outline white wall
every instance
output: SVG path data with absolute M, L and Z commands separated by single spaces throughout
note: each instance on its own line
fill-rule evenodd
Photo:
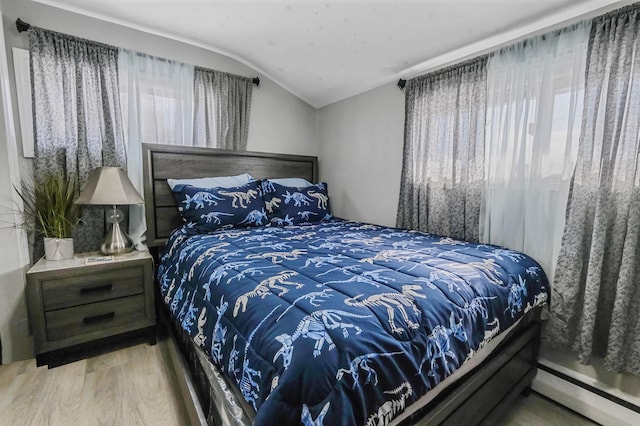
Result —
M 402 162 L 404 122 L 404 95 L 395 84 L 390 84 L 325 107 L 318 110 L 318 141 L 320 177 L 328 182 L 333 214 L 343 218 L 390 226 L 395 226 Z
M 15 81 L 11 47 L 28 48 L 28 36 L 17 32 L 15 21 L 18 17 L 33 25 L 170 59 L 218 70 L 252 77 L 260 76 L 260 87 L 254 87 L 248 141 L 248 150 L 308 155 L 317 155 L 316 120 L 316 110 L 312 107 L 254 70 L 226 56 L 188 44 L 33 2 L 21 0 L 1 0 L 2 22 L 4 26 L 5 50 L 9 63 L 8 72 L 13 114 L 15 118 L 10 118 L 17 133 L 17 140 L 1 140 L 0 145 L 0 212 L 11 210 L 14 206 L 10 198 L 12 186 L 8 178 L 8 150 L 17 150 L 19 175 L 27 179 L 32 175 L 31 160 L 22 158 L 22 147 L 18 121 Z M 24 295 L 24 269 L 20 265 L 15 248 L 18 230 L 11 228 L 11 221 L 1 218 L 4 222 L 0 226 L 0 241 L 9 242 L 0 246 L 0 335 L 2 339 L 4 363 L 32 357 L 32 344 L 29 334 Z
M 20 176 L 17 163 L 18 156 L 12 115 L 13 110 L 9 93 L 10 83 L 6 58 L 0 54 L 0 198 L 0 267 L 0 337 L 2 341 L 2 357 L 0 363 L 5 363 L 18 359 L 30 357 L 32 350 L 32 343 L 29 335 L 26 317 L 26 306 L 24 298 L 25 274 L 28 264 L 26 236 L 23 230 L 15 226 L 17 221 L 16 209 L 20 207 L 13 187 L 19 182 Z M 1 22 L 0 25 L 0 52 L 4 44 L 4 39 Z

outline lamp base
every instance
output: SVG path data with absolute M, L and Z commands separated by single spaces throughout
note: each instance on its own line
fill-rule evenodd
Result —
M 118 222 L 112 222 L 110 227 L 101 246 L 101 252 L 106 255 L 115 255 L 129 252 L 133 250 L 133 243 L 130 237 L 122 231 Z

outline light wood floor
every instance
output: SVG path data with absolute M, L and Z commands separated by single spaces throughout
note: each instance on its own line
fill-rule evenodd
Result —
M 186 410 L 177 386 L 168 351 L 168 342 L 159 340 L 156 346 L 142 344 L 51 369 L 44 367 L 37 368 L 33 359 L 0 366 L 0 425 L 50 425 L 54 426 L 81 425 L 184 425 L 188 423 Z M 507 412 L 497 426 L 569 426 L 594 425 L 590 421 L 535 394 L 528 397 L 519 397 L 511 410 Z
M 515 401 L 513 406 L 502 418 L 495 426 L 591 426 L 596 424 L 588 419 L 577 414 L 535 393 L 531 393 L 528 397 L 521 396 Z
M 35 360 L 28 360 L 0 366 L 0 425 L 61 425 L 187 425 L 186 411 L 180 395 L 176 391 L 176 377 L 172 370 L 166 342 L 159 341 L 157 345 L 142 344 L 51 369 L 36 366 Z

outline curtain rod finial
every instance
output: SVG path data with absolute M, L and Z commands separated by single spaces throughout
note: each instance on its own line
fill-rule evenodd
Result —
M 254 77 L 252 80 L 253 84 L 257 87 L 259 87 L 260 83 L 260 81 L 259 77 Z
M 397 86 L 402 90 L 404 89 L 406 84 L 406 80 L 404 79 L 399 79 Z
M 28 30 L 32 26 L 19 18 L 16 21 L 16 26 L 19 33 L 21 33 Z

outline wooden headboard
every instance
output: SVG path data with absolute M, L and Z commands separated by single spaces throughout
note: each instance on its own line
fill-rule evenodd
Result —
M 303 178 L 315 183 L 318 177 L 317 157 L 204 148 L 185 147 L 172 145 L 142 144 L 143 158 L 144 193 L 147 231 L 146 242 L 149 247 L 163 246 L 172 230 L 182 225 L 175 200 L 167 183 L 167 178 L 179 179 L 235 175 L 249 172 L 255 179 L 293 177 Z

